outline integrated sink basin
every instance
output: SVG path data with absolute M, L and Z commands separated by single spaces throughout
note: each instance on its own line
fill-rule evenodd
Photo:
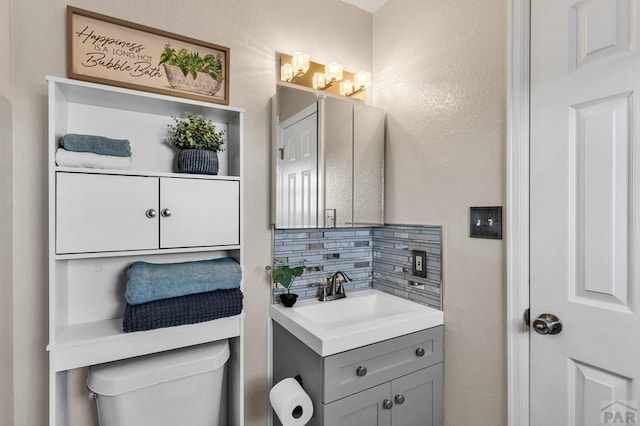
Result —
M 375 290 L 370 289 L 348 293 L 345 299 L 321 302 L 315 299 L 301 300 L 293 308 L 287 308 L 281 305 L 271 305 L 269 316 L 321 356 L 327 356 L 437 326 L 443 324 L 443 312 L 417 303 Z

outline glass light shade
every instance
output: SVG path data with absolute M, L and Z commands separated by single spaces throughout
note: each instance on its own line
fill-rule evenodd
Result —
M 355 74 L 354 79 L 354 84 L 356 89 L 365 89 L 369 87 L 371 83 L 371 74 L 368 72 L 364 71 L 360 71 Z
M 293 69 L 292 65 L 287 63 L 281 66 L 281 80 L 286 82 L 290 81 L 293 77 Z
M 343 79 L 343 68 L 339 63 L 333 62 L 325 66 L 326 79 L 330 81 L 339 81 Z
M 350 80 L 345 80 L 341 82 L 340 83 L 340 94 L 346 96 L 351 95 L 354 90 L 353 86 L 353 82 Z
M 326 86 L 326 80 L 325 75 L 326 74 L 317 72 L 313 74 L 312 84 L 314 89 L 320 89 Z
M 295 52 L 292 57 L 292 66 L 294 73 L 306 73 L 309 69 L 309 55 L 305 53 L 299 52 Z

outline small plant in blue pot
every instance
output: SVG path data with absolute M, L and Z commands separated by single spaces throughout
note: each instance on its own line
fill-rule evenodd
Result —
M 212 121 L 202 116 L 187 114 L 185 119 L 173 117 L 174 123 L 168 125 L 168 133 L 166 142 L 173 147 L 179 150 L 177 162 L 178 173 L 204 174 L 218 175 L 218 151 L 223 151 L 222 145 L 224 144 L 224 131 L 217 131 Z
M 279 296 L 282 303 L 285 307 L 291 307 L 296 303 L 298 295 L 294 293 L 290 293 L 290 289 L 296 278 L 301 276 L 304 273 L 305 267 L 301 266 L 291 268 L 287 265 L 280 265 L 282 266 L 275 267 L 272 272 L 272 278 L 274 283 L 278 283 L 282 286 L 287 289 L 287 293 L 284 293 Z

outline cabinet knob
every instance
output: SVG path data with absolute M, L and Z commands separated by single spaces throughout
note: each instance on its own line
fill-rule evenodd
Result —
M 389 410 L 387 409 L 391 409 L 393 406 L 393 402 L 391 400 L 385 399 L 383 402 L 383 408 Z
M 367 368 L 363 366 L 359 366 L 356 371 L 357 376 L 362 377 L 366 376 L 367 372 Z
M 167 208 L 163 208 L 161 212 L 161 216 L 167 218 L 171 216 L 172 215 L 172 211 L 169 209 Z
M 157 211 L 154 209 L 148 209 L 145 213 L 146 217 L 149 218 L 155 218 L 157 215 Z
M 400 405 L 404 404 L 405 400 L 405 398 L 404 396 L 399 394 L 400 395 L 396 395 L 394 399 L 396 404 Z
M 420 348 L 416 349 L 415 353 L 417 357 L 423 357 L 425 354 L 425 349 L 423 348 Z

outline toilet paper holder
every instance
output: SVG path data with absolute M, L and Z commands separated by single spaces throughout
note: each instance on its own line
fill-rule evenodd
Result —
M 292 412 L 292 416 L 296 419 L 300 418 L 302 416 L 303 412 L 302 406 L 297 405 Z M 299 374 L 293 377 L 300 385 L 304 390 L 304 388 L 302 378 Z

